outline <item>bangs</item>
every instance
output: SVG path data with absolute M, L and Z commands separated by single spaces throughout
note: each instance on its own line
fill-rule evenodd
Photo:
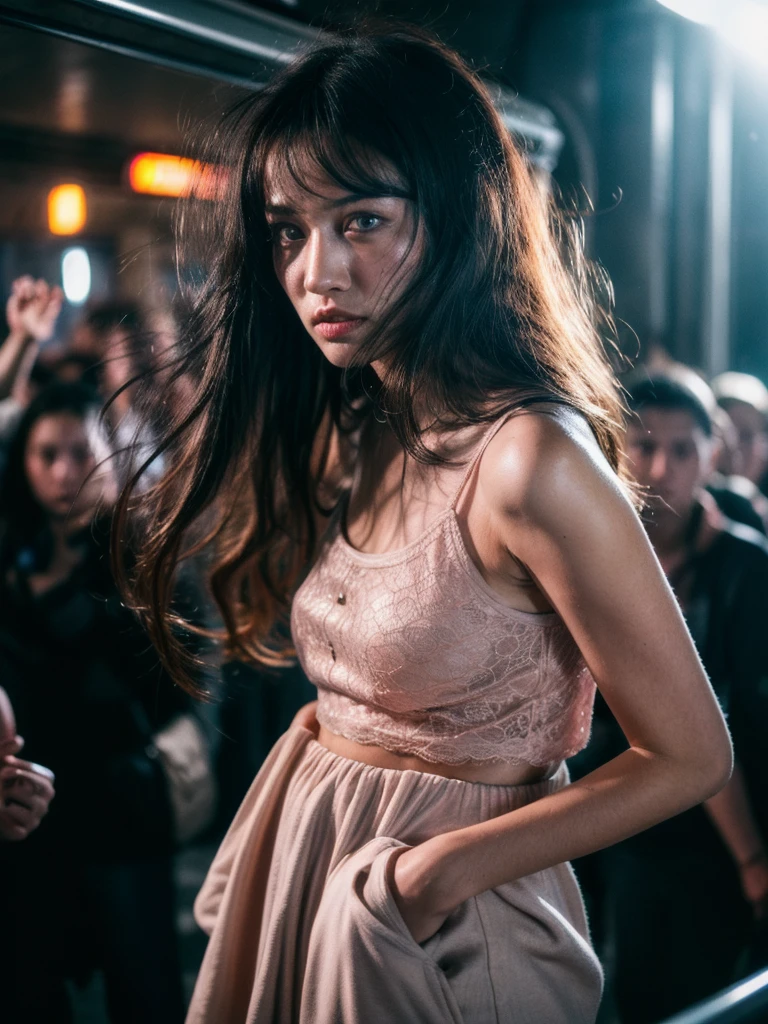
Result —
M 293 184 L 306 194 L 323 199 L 316 187 L 318 179 L 326 178 L 345 191 L 363 196 L 390 196 L 410 200 L 415 200 L 413 184 L 403 165 L 402 148 L 387 144 L 394 134 L 393 127 L 382 132 L 381 118 L 372 113 L 367 127 L 361 111 L 346 109 L 320 88 L 319 95 L 306 97 L 309 101 L 290 112 L 276 109 L 274 130 L 266 133 L 256 157 L 256 172 L 264 189 L 268 166 L 271 185 Z

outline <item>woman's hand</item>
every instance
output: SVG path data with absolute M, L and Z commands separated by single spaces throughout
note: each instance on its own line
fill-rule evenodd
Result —
M 8 752 L 0 761 L 0 841 L 20 841 L 36 829 L 47 812 L 54 795 L 53 774 L 47 768 L 19 759 Z M 0 752 L 20 746 L 18 737 L 0 746 Z
M 291 724 L 291 728 L 298 726 L 305 728 L 317 735 L 319 728 L 316 716 L 317 699 L 301 707 L 294 717 Z
M 407 848 L 390 858 L 388 870 L 388 881 L 391 892 L 405 923 L 416 942 L 421 943 L 433 936 L 461 901 L 445 890 L 450 889 L 445 872 L 441 869 L 442 861 L 439 854 L 439 843 L 435 840 L 429 840 L 415 847 Z
M 6 304 L 6 318 L 11 335 L 40 343 L 51 339 L 63 302 L 63 293 L 61 288 L 57 286 L 51 287 L 42 279 L 36 281 L 30 276 L 23 276 L 13 281 L 11 294 Z

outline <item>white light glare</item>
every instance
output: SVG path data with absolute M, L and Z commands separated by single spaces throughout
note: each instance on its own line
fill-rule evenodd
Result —
M 757 0 L 659 0 L 665 7 L 690 20 L 712 27 L 732 46 L 757 62 L 764 64 L 768 63 L 768 7 Z
M 87 251 L 81 247 L 69 248 L 63 253 L 61 262 L 62 282 L 64 293 L 68 302 L 74 305 L 79 305 L 85 302 L 91 291 L 91 268 L 90 261 Z

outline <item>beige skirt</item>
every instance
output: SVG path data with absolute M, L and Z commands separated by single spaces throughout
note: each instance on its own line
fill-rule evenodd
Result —
M 568 784 L 565 763 L 553 778 L 532 785 L 506 786 L 471 783 L 418 772 L 374 767 L 328 752 L 305 727 L 293 726 L 276 744 L 248 793 L 216 857 L 195 905 L 196 919 L 211 936 L 187 1018 L 189 1024 L 457 1024 L 594 1024 L 602 988 L 602 970 L 590 943 L 582 898 L 570 864 L 563 864 L 485 892 L 459 906 L 434 937 L 419 945 L 411 936 L 389 891 L 385 870 L 394 849 L 512 811 Z

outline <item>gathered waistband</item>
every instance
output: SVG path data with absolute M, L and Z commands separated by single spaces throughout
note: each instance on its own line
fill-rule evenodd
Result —
M 332 776 L 343 776 L 349 781 L 356 776 L 369 782 L 377 779 L 391 783 L 401 781 L 425 787 L 460 790 L 463 796 L 468 796 L 473 792 L 509 801 L 509 809 L 520 807 L 560 790 L 571 782 L 566 762 L 562 760 L 550 776 L 535 782 L 510 785 L 457 779 L 415 769 L 402 769 L 376 766 L 350 758 L 330 750 L 318 741 L 310 730 L 302 726 L 296 726 L 309 737 L 303 759 L 307 768 L 311 766 L 320 770 L 324 769 Z

